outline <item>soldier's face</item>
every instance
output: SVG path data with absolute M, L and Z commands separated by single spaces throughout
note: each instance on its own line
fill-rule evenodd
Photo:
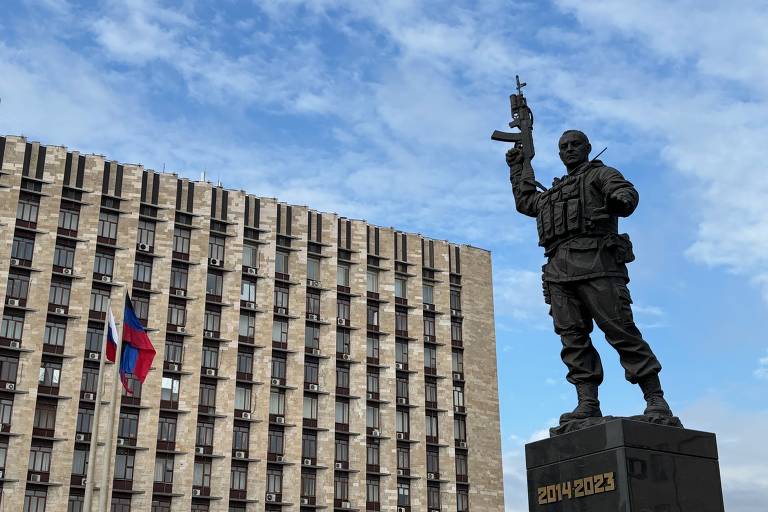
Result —
M 561 137 L 559 141 L 559 155 L 563 163 L 569 168 L 587 161 L 592 146 L 580 136 L 574 133 L 568 133 Z

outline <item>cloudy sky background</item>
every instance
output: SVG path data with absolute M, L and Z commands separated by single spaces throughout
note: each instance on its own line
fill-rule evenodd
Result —
M 763 512 L 768 501 L 768 402 L 768 171 L 765 166 L 768 131 L 768 10 L 760 0 L 602 1 L 431 1 L 275 0 L 206 2 L 138 0 L 91 3 L 62 0 L 27 0 L 4 10 L 0 25 L 0 131 L 198 178 L 202 172 L 228 186 L 377 223 L 493 250 L 507 512 L 525 511 L 523 443 L 539 437 L 574 400 L 540 294 L 539 268 L 543 261 L 532 221 L 515 213 L 500 143 L 490 142 L 489 133 L 508 122 L 508 99 L 516 72 L 528 82 L 527 95 L 536 115 L 537 175 L 544 184 L 563 172 L 556 154 L 556 138 L 566 128 L 580 128 L 589 134 L 596 149 L 609 148 L 601 159 L 623 171 L 641 192 L 640 208 L 621 227 L 632 235 L 638 260 L 630 268 L 636 319 L 664 365 L 662 379 L 673 407 L 688 427 L 717 432 L 727 509 L 731 512 Z M 620 416 L 641 412 L 640 392 L 625 382 L 615 353 L 599 333 L 595 337 L 606 364 L 606 383 L 601 389 L 604 412 Z

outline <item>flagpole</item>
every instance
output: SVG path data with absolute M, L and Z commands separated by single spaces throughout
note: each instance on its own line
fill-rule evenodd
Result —
M 115 368 L 112 386 L 112 395 L 110 405 L 110 413 L 107 425 L 107 433 L 105 441 L 105 456 L 102 470 L 99 497 L 99 505 L 98 512 L 107 512 L 110 510 L 109 505 L 109 481 L 114 453 L 114 448 L 115 412 L 118 409 L 120 377 L 119 373 L 122 355 L 122 336 L 118 334 L 116 344 Z
M 91 512 L 92 508 L 92 498 L 95 485 L 94 478 L 96 450 L 98 441 L 99 421 L 101 405 L 104 371 L 106 355 L 106 350 L 108 334 L 110 328 L 109 319 L 109 315 L 111 311 L 111 295 L 107 303 L 107 316 L 101 344 L 101 353 L 95 398 L 95 402 L 91 437 L 87 465 L 86 484 L 84 500 L 84 512 Z

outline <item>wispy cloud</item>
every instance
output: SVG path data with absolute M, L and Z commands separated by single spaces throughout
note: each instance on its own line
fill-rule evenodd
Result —
M 768 380 L 768 355 L 765 356 L 758 359 L 758 366 L 754 372 L 755 377 L 759 379 Z

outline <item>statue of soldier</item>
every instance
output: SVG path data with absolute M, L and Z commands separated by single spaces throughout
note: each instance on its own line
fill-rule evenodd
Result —
M 550 305 L 555 331 L 561 337 L 562 345 L 561 357 L 568 369 L 567 380 L 576 386 L 578 404 L 573 411 L 563 414 L 560 419 L 561 426 L 571 421 L 602 417 L 597 390 L 603 379 L 601 360 L 590 338 L 594 320 L 609 342 L 618 353 L 628 381 L 639 384 L 647 404 L 644 414 L 662 420 L 673 417 L 658 378 L 661 365 L 633 321 L 626 263 L 633 261 L 634 257 L 628 235 L 618 233 L 618 217 L 628 217 L 638 205 L 639 196 L 634 186 L 615 169 L 588 158 L 592 148 L 586 135 L 579 130 L 567 130 L 559 140 L 559 155 L 567 170 L 567 176 L 555 179 L 552 188 L 543 192 L 537 190 L 533 170 L 527 161 L 524 166 L 523 151 L 515 147 L 506 153 L 517 211 L 536 218 L 540 245 L 544 248 L 548 261 L 543 267 L 543 281 L 545 300 Z

